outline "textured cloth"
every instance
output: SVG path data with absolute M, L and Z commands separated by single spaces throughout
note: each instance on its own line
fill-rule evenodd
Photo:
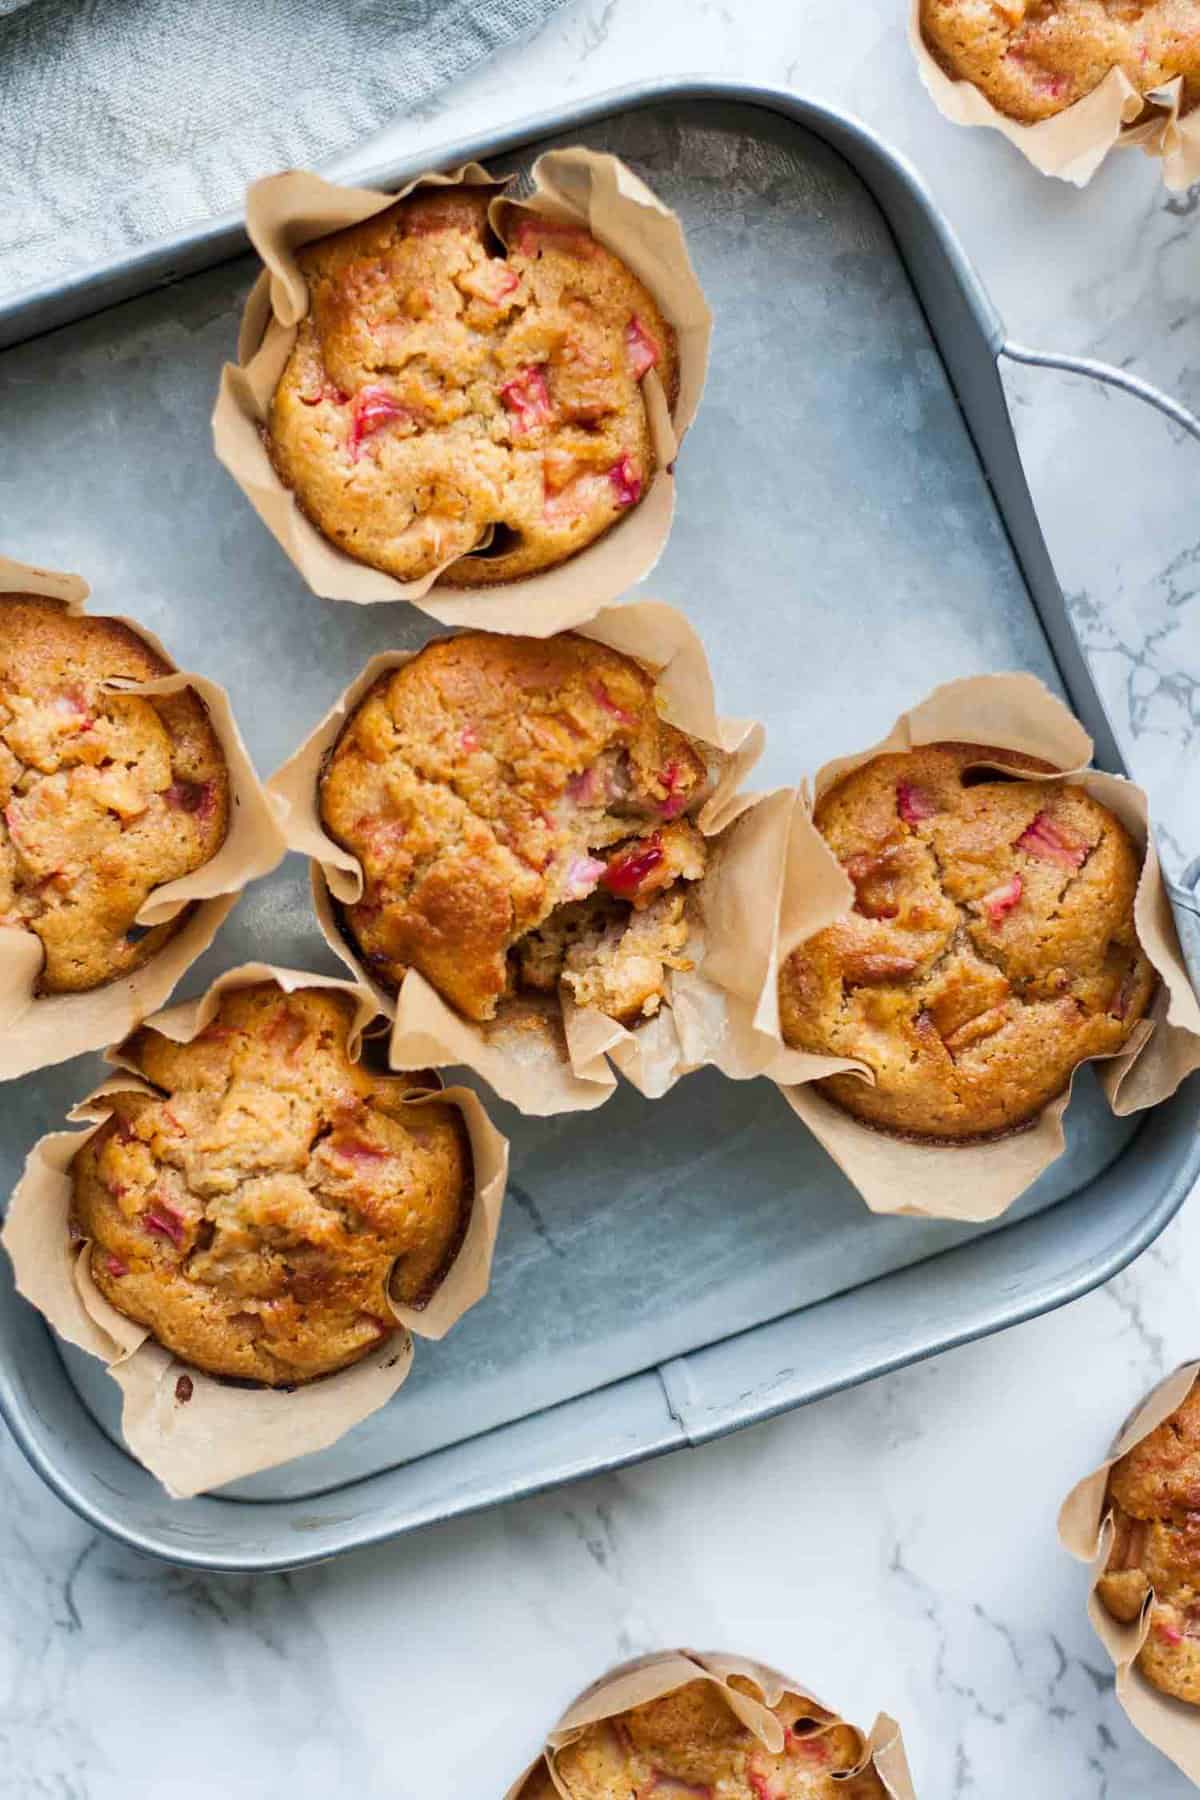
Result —
M 565 0 L 252 0 L 36 0 L 13 11 L 13 0 L 0 0 L 0 294 L 11 294 L 125 252 L 238 206 L 249 180 L 284 167 L 313 164 L 357 142 L 546 20 Z

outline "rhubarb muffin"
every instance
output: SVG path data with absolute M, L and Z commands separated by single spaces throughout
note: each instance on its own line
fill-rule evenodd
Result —
M 1200 96 L 1200 0 L 921 0 L 921 26 L 925 44 L 948 76 L 974 85 L 1002 113 L 1026 124 L 1056 115 L 1094 90 L 1117 67 L 1142 95 L 1182 75 L 1182 107 L 1188 111 Z
M 363 896 L 343 909 L 344 926 L 376 980 L 395 990 L 413 967 L 470 1021 L 491 1020 L 501 999 L 519 992 L 563 995 L 628 1024 L 652 1015 L 663 1001 L 669 971 L 690 968 L 687 890 L 705 872 L 706 844 L 690 817 L 708 790 L 708 768 L 701 748 L 659 716 L 654 676 L 635 660 L 573 633 L 544 640 L 471 633 L 438 641 L 375 682 L 349 718 L 320 777 L 319 807 L 325 829 L 363 866 Z
M 469 1214 L 473 1177 L 469 1141 L 458 1110 L 436 1101 L 404 1103 L 407 1085 L 372 1073 L 347 1054 L 354 1007 L 346 994 L 316 988 L 287 994 L 269 981 L 226 993 L 213 1020 L 190 1043 L 180 1044 L 145 1026 L 126 1043 L 124 1057 L 157 1091 L 114 1093 L 111 1116 L 77 1153 L 73 1165 L 72 1237 L 89 1244 L 89 1272 L 105 1298 L 181 1360 L 212 1375 L 287 1387 L 345 1368 L 376 1348 L 398 1326 L 391 1302 L 418 1306 L 430 1297 L 457 1250 Z
M 1120 821 L 1077 786 L 1019 779 L 1036 766 L 1009 752 L 945 742 L 874 759 L 829 789 L 816 808 L 815 822 L 854 886 L 853 910 L 793 951 L 780 973 L 779 998 L 783 1037 L 795 1049 L 862 1062 L 875 1079 L 840 1072 L 818 1083 L 829 1099 L 868 1124 L 917 1137 L 956 1140 L 999 1134 L 1027 1123 L 1065 1088 L 1080 1061 L 1120 1050 L 1149 1004 L 1157 980 L 1134 932 L 1134 900 L 1140 872 L 1140 856 Z
M 229 814 L 229 780 L 222 749 L 201 698 L 191 688 L 165 697 L 114 692 L 105 685 L 114 680 L 148 681 L 172 672 L 169 665 L 128 627 L 113 619 L 72 614 L 58 601 L 30 595 L 0 595 L 0 925 L 34 933 L 44 949 L 38 991 L 56 993 L 91 989 L 140 968 L 179 929 L 188 913 L 148 929 L 136 925 L 137 913 L 154 889 L 196 870 L 213 857 L 225 837 Z
M 698 1680 L 662 1697 L 585 1728 L 579 1739 L 555 1755 L 555 1773 L 570 1800 L 627 1800 L 630 1795 L 674 1794 L 735 1800 L 886 1800 L 886 1791 L 873 1767 L 852 1775 L 863 1756 L 863 1744 L 858 1732 L 803 1697 L 786 1693 L 772 1710 L 783 1728 L 783 1749 L 771 1754 L 734 1713 L 718 1684 Z M 758 1701 L 762 1692 L 747 1678 L 734 1676 L 730 1685 Z M 534 1776 L 523 1791 L 522 1800 L 532 1800 L 539 1792 Z
M 275 469 L 311 522 L 344 553 L 406 582 L 449 566 L 446 578 L 459 585 L 500 583 L 553 566 L 589 544 L 637 505 L 656 471 L 643 378 L 656 367 L 671 407 L 678 389 L 676 337 L 647 289 L 617 257 L 582 229 L 518 212 L 507 248 L 492 232 L 487 215 L 493 192 L 478 186 L 419 191 L 374 218 L 313 243 L 298 255 L 311 303 L 270 404 L 265 436 Z
M 1122 1622 L 1136 1621 L 1149 1601 L 1148 1635 L 1136 1662 L 1148 1681 L 1166 1693 L 1191 1704 L 1200 1704 L 1200 1389 L 1193 1387 L 1179 1409 L 1112 1466 L 1106 1503 L 1113 1513 L 1115 1529 L 1106 1570 L 1097 1585 L 1098 1597 L 1113 1616 Z

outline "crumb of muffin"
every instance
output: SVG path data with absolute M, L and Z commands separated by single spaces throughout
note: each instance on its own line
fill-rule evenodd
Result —
M 138 927 L 135 916 L 152 891 L 203 866 L 219 849 L 229 824 L 229 779 L 222 749 L 200 697 L 190 688 L 169 696 L 144 696 L 108 691 L 103 684 L 115 678 L 148 681 L 172 672 L 169 665 L 128 627 L 113 619 L 71 614 L 60 602 L 29 594 L 0 595 L 0 925 L 35 933 L 44 950 L 39 993 L 87 991 L 144 966 L 183 925 L 188 910 L 153 928 Z
M 1119 68 L 1142 95 L 1183 76 L 1182 107 L 1188 111 L 1200 97 L 1200 0 L 922 0 L 920 17 L 924 42 L 950 78 L 971 82 L 1001 113 L 1028 124 L 1052 117 L 1093 91 L 1114 68 Z
M 470 1209 L 473 1160 L 459 1112 L 441 1102 L 404 1102 L 407 1084 L 374 1075 L 347 1054 L 354 1007 L 346 995 L 330 990 L 285 991 L 267 981 L 224 994 L 214 1019 L 189 1043 L 179 1044 L 144 1026 L 123 1047 L 128 1060 L 158 1091 L 114 1093 L 111 1116 L 77 1153 L 73 1166 L 72 1237 L 90 1241 L 89 1272 L 105 1298 L 181 1360 L 210 1374 L 287 1387 L 346 1367 L 372 1351 L 397 1328 L 391 1302 L 419 1306 L 431 1296 L 457 1251 Z
M 296 259 L 309 287 L 310 307 L 271 401 L 264 437 L 277 473 L 315 526 L 345 553 L 402 581 L 418 580 L 443 565 L 456 585 L 491 585 L 555 565 L 589 544 L 637 505 L 657 471 L 642 380 L 656 367 L 671 406 L 679 390 L 676 336 L 645 287 L 617 257 L 582 229 L 520 214 L 507 250 L 488 225 L 491 189 L 461 187 L 417 192 L 372 219 L 310 244 Z
M 320 778 L 321 821 L 335 840 L 358 857 L 365 877 L 362 898 L 342 908 L 344 926 L 374 977 L 395 990 L 413 967 L 468 1019 L 493 1020 L 501 1000 L 522 992 L 563 992 L 628 1024 L 655 1013 L 665 997 L 668 971 L 689 968 L 686 890 L 704 875 L 707 845 L 689 816 L 708 790 L 708 764 L 697 746 L 658 714 L 654 677 L 634 660 L 573 633 L 543 641 L 471 632 L 436 642 L 374 684 L 346 723 Z
M 860 1734 L 807 1699 L 788 1693 L 772 1709 L 783 1730 L 783 1746 L 779 1753 L 768 1752 L 734 1713 L 719 1686 L 698 1680 L 660 1698 L 588 1727 L 572 1744 L 555 1754 L 555 1771 L 571 1800 L 627 1800 L 630 1794 L 694 1796 L 694 1800 L 824 1800 L 886 1800 L 885 1790 L 873 1767 L 851 1776 L 863 1754 Z M 733 1677 L 730 1685 L 761 1703 L 761 1689 L 744 1677 Z M 531 1800 L 538 1788 L 526 1788 L 521 1800 Z
M 1116 1463 L 1110 1472 L 1106 1502 L 1113 1512 L 1115 1529 L 1108 1562 L 1097 1586 L 1098 1597 L 1115 1618 L 1128 1623 L 1138 1619 L 1149 1602 L 1148 1632 L 1136 1662 L 1147 1680 L 1162 1691 L 1192 1705 L 1200 1705 L 1200 1393 L 1195 1386 L 1174 1413 Z
M 1119 1050 L 1150 1003 L 1157 977 L 1137 942 L 1133 913 L 1141 859 L 1120 821 L 1076 786 L 1018 779 L 1032 765 L 1007 752 L 971 745 L 940 744 L 874 759 L 835 785 L 819 802 L 814 821 L 853 883 L 852 911 L 791 953 L 779 976 L 782 1035 L 793 1048 L 860 1061 L 875 1073 L 874 1086 L 847 1072 L 820 1081 L 819 1090 L 866 1123 L 911 1135 L 953 1140 L 995 1135 L 1026 1123 L 1063 1090 L 1080 1061 Z M 1011 776 L 978 766 L 984 762 L 1015 771 Z

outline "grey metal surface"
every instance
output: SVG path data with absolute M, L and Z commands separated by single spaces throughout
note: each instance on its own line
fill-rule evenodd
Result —
M 88 1518 L 145 1549 L 208 1567 L 280 1567 L 713 1434 L 1068 1299 L 1111 1273 L 1161 1230 L 1197 1172 L 1194 1088 L 1137 1127 L 1113 1121 L 1086 1078 L 1068 1117 L 1069 1150 L 998 1231 L 873 1218 L 766 1084 L 730 1085 L 703 1073 L 654 1106 L 623 1089 L 599 1114 L 532 1122 L 493 1106 L 514 1144 L 514 1173 L 491 1294 L 442 1345 L 419 1346 L 415 1374 L 394 1402 L 330 1450 L 238 1485 L 235 1495 L 172 1505 L 115 1443 L 114 1388 L 91 1358 L 61 1358 L 36 1317 L 0 1282 L 0 1405 L 35 1467 Z M 1023 480 L 994 365 L 1003 329 L 909 172 L 853 123 L 785 98 L 659 92 L 645 105 L 595 103 L 556 134 L 624 154 L 682 215 L 718 322 L 709 392 L 680 462 L 680 512 L 667 554 L 646 589 L 687 607 L 708 642 L 724 709 L 765 718 L 771 735 L 761 779 L 780 783 L 882 732 L 898 709 L 939 679 L 992 668 L 1029 667 L 1068 695 L 1097 738 L 1100 761 L 1116 767 L 1112 739 L 1075 646 Z M 39 339 L 31 334 L 82 296 L 57 296 L 0 322 L 17 346 L 0 358 L 0 522 L 11 554 L 85 572 L 101 605 L 132 613 L 162 634 L 179 658 L 226 681 L 260 769 L 274 767 L 372 651 L 422 642 L 432 629 L 414 610 L 339 606 L 311 598 L 208 452 L 207 414 L 252 268 L 244 261 L 220 266 Z M 310 916 L 304 868 L 296 860 L 248 894 L 186 989 L 248 956 L 332 968 Z M 92 1058 L 1 1088 L 0 1193 L 9 1189 L 27 1145 L 96 1077 Z M 225 228 L 169 254 L 202 260 Z M 128 269 L 91 284 L 92 301 L 128 284 Z M 433 162 L 475 152 L 503 164 L 490 144 L 436 151 Z M 544 132 L 510 133 L 525 166 Z M 161 281 L 165 269 L 141 258 L 138 276 Z

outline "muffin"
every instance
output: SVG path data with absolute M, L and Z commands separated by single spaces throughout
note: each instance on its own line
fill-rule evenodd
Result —
M 495 190 L 468 186 L 418 191 L 372 219 L 316 241 L 296 256 L 311 302 L 269 406 L 265 439 L 275 470 L 313 524 L 343 552 L 402 581 L 416 581 L 447 565 L 455 585 L 491 585 L 553 566 L 588 545 L 638 503 L 656 472 L 642 378 L 657 367 L 670 407 L 679 391 L 676 337 L 649 292 L 622 262 L 582 228 L 519 212 L 507 249 L 491 230 L 487 214 Z
M 1182 1404 L 1160 1425 L 1111 1467 L 1105 1507 L 1113 1512 L 1115 1530 L 1107 1566 L 1095 1590 L 1108 1611 L 1122 1623 L 1137 1620 L 1149 1598 L 1148 1634 L 1136 1662 L 1146 1679 L 1162 1691 L 1190 1704 L 1200 1704 L 1200 1389 L 1194 1386 Z
M 555 1754 L 555 1771 L 570 1800 L 629 1800 L 629 1795 L 678 1794 L 725 1800 L 886 1800 L 886 1791 L 873 1767 L 851 1777 L 863 1754 L 860 1734 L 807 1699 L 787 1692 L 772 1710 L 784 1729 L 783 1749 L 771 1754 L 736 1716 L 718 1685 L 699 1679 L 664 1696 L 587 1727 L 575 1741 Z M 760 1701 L 760 1690 L 748 1678 L 733 1675 L 729 1686 Z M 522 1792 L 521 1800 L 531 1800 L 554 1789 L 537 1786 L 537 1771 Z
M 654 1014 L 664 998 L 668 970 L 690 969 L 687 888 L 705 872 L 706 843 L 688 815 L 706 795 L 709 771 L 698 746 L 658 715 L 654 676 L 633 659 L 573 633 L 542 640 L 472 632 L 436 642 L 374 683 L 345 724 L 320 779 L 319 808 L 324 828 L 363 865 L 362 899 L 343 908 L 342 924 L 375 978 L 393 991 L 416 968 L 466 1019 L 488 1022 L 508 995 L 557 993 L 630 1024 Z
M 1189 110 L 1200 96 L 1200 0 L 921 0 L 920 21 L 925 43 L 948 77 L 974 85 L 999 112 L 1026 124 L 1053 117 L 1094 90 L 1113 68 L 1120 68 L 1137 91 L 1144 94 L 1182 75 L 1181 110 Z
M 816 807 L 815 823 L 854 886 L 853 910 L 792 952 L 779 975 L 782 1037 L 794 1049 L 860 1061 L 874 1073 L 873 1085 L 852 1073 L 835 1074 L 817 1085 L 833 1102 L 867 1124 L 918 1138 L 966 1140 L 1003 1133 L 1028 1122 L 1065 1088 L 1080 1061 L 1120 1050 L 1149 1004 L 1157 979 L 1137 940 L 1133 921 L 1140 855 L 1119 820 L 1080 788 L 1019 779 L 1036 765 L 1009 752 L 969 744 L 944 743 L 875 758 L 832 786 Z
M 267 982 L 226 992 L 213 1019 L 190 1043 L 180 1044 L 145 1026 L 125 1044 L 122 1057 L 158 1091 L 112 1094 L 112 1115 L 73 1158 L 72 1235 L 89 1243 L 89 1272 L 103 1296 L 184 1362 L 213 1375 L 287 1387 L 345 1368 L 369 1353 L 398 1325 L 390 1302 L 418 1306 L 432 1294 L 462 1240 L 472 1195 L 472 1158 L 459 1112 L 435 1101 L 405 1103 L 408 1084 L 373 1075 L 347 1054 L 354 1007 L 347 995 L 317 988 L 287 994 Z
M 114 619 L 71 614 L 59 601 L 25 594 L 0 595 L 0 925 L 36 933 L 45 952 L 37 991 L 48 994 L 90 990 L 144 966 L 182 925 L 189 909 L 150 929 L 136 925 L 136 915 L 152 891 L 197 869 L 211 859 L 225 839 L 229 818 L 229 779 L 222 748 L 200 696 L 190 689 L 162 697 L 108 691 L 103 684 L 114 679 L 147 681 L 172 673 L 171 667 L 127 626 Z

